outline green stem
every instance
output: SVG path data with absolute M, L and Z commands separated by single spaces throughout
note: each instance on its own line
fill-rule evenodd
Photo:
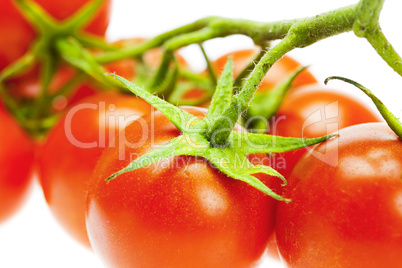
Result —
M 94 48 L 97 48 L 102 49 L 108 51 L 118 51 L 118 48 L 117 48 L 109 43 L 108 43 L 102 38 L 95 35 L 93 35 L 86 33 L 79 33 L 81 34 L 77 34 L 76 38 L 82 45 Z
M 7 108 L 15 117 L 19 122 L 23 122 L 25 118 L 21 112 L 20 112 L 18 103 L 15 100 L 5 89 L 5 87 L 1 81 L 0 82 L 0 100 Z
M 399 55 L 394 49 L 393 47 L 388 41 L 379 27 L 375 31 L 368 35 L 365 36 L 368 41 L 377 52 L 390 67 L 401 76 L 402 76 L 402 59 Z
M 49 96 L 49 86 L 52 80 L 57 69 L 57 65 L 54 61 L 54 58 L 53 58 L 49 56 L 42 59 L 41 60 L 40 78 L 41 85 L 41 89 L 39 97 L 35 100 L 35 105 L 33 117 L 37 119 L 41 117 L 48 107 L 45 105 L 46 101 L 46 100 Z
M 250 102 L 253 97 L 255 92 L 271 66 L 285 54 L 296 47 L 295 45 L 297 40 L 294 35 L 288 35 L 288 36 L 266 53 L 264 57 L 261 59 L 247 79 L 241 91 L 233 97 L 233 100 L 229 106 L 223 111 L 222 115 L 216 118 L 211 127 L 207 135 L 208 140 L 214 135 L 214 141 L 210 142 L 217 147 L 227 144 L 227 140 L 242 112 L 243 112 L 247 109 Z
M 360 37 L 364 37 L 366 33 L 371 31 L 377 28 L 380 15 L 383 5 L 385 0 L 362 0 L 358 3 L 357 10 L 357 17 L 354 24 L 353 29 L 356 35 Z
M 111 87 L 120 86 L 120 84 L 109 78 L 104 75 L 105 71 L 103 67 L 98 64 L 91 53 L 81 46 L 81 45 L 76 39 L 72 38 L 63 38 L 55 41 L 55 46 L 58 52 L 61 56 L 63 60 L 76 68 L 82 71 L 90 76 L 94 79 L 107 86 Z
M 385 0 L 360 0 L 358 7 L 358 15 L 353 27 L 356 36 L 366 38 L 367 40 L 388 65 L 396 71 L 400 75 L 402 76 L 402 58 L 398 54 L 393 47 L 386 38 L 381 29 L 379 22 L 379 17 Z
M 255 92 L 271 66 L 284 55 L 295 48 L 299 48 L 308 46 L 320 40 L 352 29 L 355 17 L 355 10 L 356 6 L 352 6 L 343 8 L 313 17 L 296 21 L 289 30 L 289 32 L 283 40 L 267 52 L 257 65 L 246 81 L 242 89 L 238 94 L 234 96 L 233 101 L 229 107 L 224 111 L 222 115 L 216 119 L 207 135 L 210 139 L 214 134 L 215 140 L 212 142 L 217 146 L 221 146 L 227 143 L 228 138 L 240 116 L 247 108 Z
M 376 106 L 378 110 L 381 114 L 389 126 L 401 140 L 402 138 L 402 124 L 394 114 L 389 111 L 387 107 L 383 104 L 381 100 L 376 97 L 369 89 L 358 83 L 352 80 L 343 77 L 335 76 L 331 76 L 333 77 L 328 77 L 325 81 L 325 85 L 329 81 L 335 79 L 343 81 L 351 84 L 355 86 L 361 90 L 369 97 L 370 97 L 373 102 Z
M 33 1 L 19 0 L 15 0 L 16 5 L 20 11 L 24 16 L 37 31 L 43 34 L 47 34 L 55 31 L 59 24 L 59 22 L 49 15 L 40 5 Z
M 84 27 L 90 22 L 100 8 L 102 4 L 105 0 L 94 0 L 87 3 L 79 10 L 63 22 L 63 27 L 66 31 L 70 32 L 75 31 Z
M 200 30 L 200 29 L 205 28 L 214 17 L 207 17 L 196 21 L 190 24 L 185 25 L 168 32 L 161 34 L 134 47 L 130 47 L 124 48 L 118 51 L 105 53 L 96 57 L 96 58 L 99 63 L 107 63 L 119 60 L 126 58 L 134 58 L 140 56 L 148 50 L 162 45 L 167 41 L 174 37 L 184 34 Z
M 70 79 L 63 85 L 54 93 L 50 95 L 44 100 L 43 105 L 46 107 L 50 107 L 52 103 L 57 97 L 62 96 L 70 97 L 75 91 L 77 88 L 78 83 L 82 81 L 84 77 L 88 77 L 83 73 L 79 73 L 74 76 L 74 77 Z
M 199 46 L 204 57 L 205 61 L 207 65 L 207 69 L 209 74 L 212 85 L 213 86 L 215 87 L 217 84 L 217 78 L 214 70 L 210 60 L 209 59 L 208 55 L 207 55 L 203 45 L 201 44 L 199 44 Z
M 255 66 L 255 63 L 260 61 L 263 56 L 265 55 L 269 48 L 269 47 L 264 48 L 266 49 L 261 49 L 257 56 L 253 59 L 253 60 L 236 78 L 234 84 L 235 93 L 238 93 L 238 90 L 235 89 L 240 89 L 243 82 L 246 77 L 250 75 L 250 74 L 253 70 Z
M 0 72 L 0 82 L 16 76 L 27 70 L 28 68 L 32 67 L 34 63 L 35 57 L 31 52 L 26 53 L 26 54 L 10 65 L 8 66 Z
M 163 84 L 168 72 L 171 65 L 171 63 L 174 58 L 173 52 L 169 51 L 165 51 L 162 56 L 161 64 L 159 66 L 154 76 L 151 80 L 151 82 L 148 87 L 153 92 Z
M 248 36 L 253 39 L 257 43 L 261 43 L 268 40 L 275 40 L 284 38 L 287 34 L 290 28 L 301 19 L 272 22 L 269 23 L 238 19 L 222 18 L 216 18 L 208 25 L 217 32 L 221 33 L 224 36 L 232 35 L 236 34 L 240 34 Z
M 201 29 L 201 30 L 191 33 L 181 35 L 173 38 L 168 41 L 163 45 L 164 53 L 162 57 L 162 61 L 158 70 L 154 78 L 151 82 L 150 86 L 151 90 L 161 84 L 165 78 L 169 69 L 170 64 L 174 57 L 173 52 L 179 48 L 195 43 L 199 43 L 210 39 L 216 37 L 216 33 L 209 29 Z

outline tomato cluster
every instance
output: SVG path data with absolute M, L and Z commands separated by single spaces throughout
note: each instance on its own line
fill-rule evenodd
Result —
M 36 34 L 34 29 L 19 11 L 14 1 L 12 0 L 4 0 L 0 3 L 2 4 L 0 11 L 0 34 L 2 37 L 0 40 L 0 70 L 4 69 L 5 67 L 14 62 L 26 53 L 30 47 L 34 39 Z M 73 14 L 80 8 L 90 1 L 89 0 L 79 1 L 76 0 L 70 1 L 33 0 L 48 12 L 52 16 L 56 19 L 61 20 L 66 19 Z M 89 24 L 85 30 L 90 33 L 101 36 L 105 34 L 109 21 L 110 0 L 105 0 L 102 7 L 97 13 L 96 16 Z
M 277 201 L 243 182 L 230 178 L 211 165 L 207 160 L 185 155 L 175 156 L 124 174 L 111 181 L 104 180 L 148 152 L 170 142 L 181 133 L 169 119 L 143 100 L 115 89 L 105 92 L 88 78 L 76 83 L 68 94 L 59 91 L 77 75 L 78 71 L 61 63 L 51 81 L 47 93 L 54 96 L 60 93 L 63 103 L 54 99 L 52 115 L 62 111 L 60 118 L 53 126 L 40 146 L 36 146 L 5 107 L 0 106 L 0 202 L 0 221 L 6 220 L 20 207 L 28 192 L 35 167 L 48 206 L 61 225 L 80 243 L 92 249 L 109 267 L 250 267 L 257 265 L 266 249 L 274 253 L 278 250 L 288 267 L 401 267 L 399 255 L 402 249 L 402 224 L 401 141 L 384 123 L 364 124 L 381 121 L 378 115 L 364 104 L 344 93 L 323 88 L 309 71 L 305 70 L 293 81 L 292 86 L 276 114 L 271 120 L 266 133 L 279 136 L 309 138 L 322 136 L 339 131 L 339 136 L 316 146 L 278 154 L 253 154 L 249 158 L 278 170 L 289 182 L 287 186 L 281 188 L 279 179 L 261 174 L 254 175 L 270 188 L 292 200 L 288 203 Z M 6 0 L 0 14 L 0 35 L 8 37 L 0 40 L 0 72 L 27 52 L 37 33 L 19 12 L 12 0 Z M 20 102 L 40 98 L 42 93 L 39 65 L 35 65 L 24 72 L 5 81 L 4 86 L 9 94 Z M 155 49 L 147 52 L 141 60 L 129 58 L 113 62 L 102 66 L 107 70 L 132 80 L 141 76 L 138 72 L 144 64 L 155 74 L 162 57 L 161 50 Z M 258 92 L 269 92 L 302 66 L 296 61 L 286 55 L 274 64 L 259 86 Z M 232 52 L 212 62 L 212 70 L 218 77 L 229 57 L 233 59 L 235 80 L 258 53 L 258 48 Z M 56 19 L 61 20 L 68 18 L 88 1 L 53 2 L 46 0 L 34 0 Z M 106 1 L 84 31 L 103 37 L 107 27 L 110 1 Z M 183 94 L 184 99 L 202 99 L 199 106 L 207 107 L 211 102 L 204 99 L 208 91 L 195 86 Z M 208 110 L 198 107 L 181 107 L 186 111 L 200 118 L 204 118 Z M 116 49 L 145 41 L 139 38 L 112 43 Z M 187 70 L 188 66 L 185 60 L 176 55 L 178 65 Z M 178 79 L 179 83 L 192 83 L 188 77 Z M 234 131 L 245 131 L 242 126 L 236 125 Z M 204 79 L 206 71 L 197 78 Z
M 34 165 L 34 148 L 38 148 L 23 130 L 11 116 L 1 103 L 0 113 L 1 131 L 0 130 L 1 149 L 0 196 L 2 203 L 7 205 L 2 206 L 0 217 L 2 221 L 9 217 L 21 204 L 27 194 L 32 177 L 32 173 Z M 30 49 L 32 44 L 36 37 L 36 31 L 20 12 L 15 1 L 7 0 L 1 2 L 0 19 L 0 33 L 2 37 L 0 40 L 0 71 L 9 66 L 25 54 Z M 11 96 L 18 98 L 24 98 L 37 97 L 39 94 L 39 71 L 36 65 L 32 70 L 21 76 L 8 80 L 5 84 L 6 89 Z M 43 0 L 34 0 L 38 4 L 52 16 L 56 19 L 61 20 L 66 19 L 89 1 L 72 1 L 58 2 Z M 96 35 L 104 36 L 109 20 L 110 1 L 105 1 L 94 18 L 84 30 Z M 61 68 L 57 73 L 50 88 L 56 89 L 71 78 L 73 70 L 66 68 Z M 76 97 L 77 100 L 87 95 L 92 94 L 91 90 L 81 87 Z

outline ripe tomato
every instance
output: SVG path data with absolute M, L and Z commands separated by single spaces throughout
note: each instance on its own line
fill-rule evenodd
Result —
M 354 267 L 358 268 L 385 267 L 402 267 L 402 260 L 400 256 L 402 249 L 402 179 L 402 142 L 389 128 L 386 124 L 377 123 L 357 125 L 339 131 L 340 136 L 315 147 L 314 154 L 307 154 L 299 161 L 291 175 L 285 196 L 293 200 L 290 204 L 280 203 L 277 210 L 276 232 L 280 253 L 289 267 Z
M 132 96 L 120 95 L 116 93 L 99 93 L 84 100 L 72 108 L 62 119 L 49 134 L 40 154 L 39 161 L 40 180 L 47 203 L 55 217 L 72 236 L 85 245 L 89 246 L 85 224 L 85 201 L 89 178 L 99 158 L 105 147 L 114 145 L 108 142 L 121 128 L 138 117 L 151 111 L 150 105 L 141 99 Z
M 16 8 L 12 0 L 2 0 L 0 8 L 0 36 L 3 36 L 0 39 L 0 71 L 26 53 L 30 45 L 35 38 L 35 32 L 34 30 Z M 34 1 L 41 5 L 44 9 L 57 19 L 63 20 L 67 18 L 89 1 L 90 0 L 76 1 L 78 0 L 65 1 L 35 0 Z M 97 15 L 86 28 L 87 31 L 94 34 L 103 36 L 104 35 L 109 22 L 110 0 L 105 0 L 102 7 L 99 11 Z
M 277 61 L 270 69 L 266 75 L 259 88 L 259 92 L 269 91 L 271 89 L 288 78 L 292 72 L 293 72 L 302 66 L 300 64 L 289 56 L 285 56 Z M 244 68 L 246 68 L 253 59 L 259 53 L 257 49 L 247 49 L 233 52 L 223 56 L 213 62 L 213 67 L 219 74 L 222 72 L 225 65 L 230 55 L 232 57 L 234 69 L 234 77 L 238 76 Z M 318 82 L 311 73 L 307 71 L 303 71 L 294 81 L 292 85 L 293 88 L 305 85 L 314 84 Z
M 381 121 L 375 113 L 357 100 L 345 94 L 332 90 L 324 89 L 319 86 L 309 86 L 300 88 L 296 91 L 291 91 L 285 99 L 279 110 L 278 114 L 272 121 L 268 132 L 274 135 L 290 137 L 299 137 L 312 138 L 327 135 L 342 128 L 362 123 L 375 122 Z M 285 178 L 289 177 L 294 167 L 302 156 L 310 149 L 308 148 L 301 148 L 301 149 L 278 154 L 272 154 L 270 160 L 270 165 L 282 174 Z M 274 235 L 268 240 L 271 247 L 268 252 L 271 257 L 277 258 L 279 257 L 274 245 L 278 244 Z
M 119 148 L 105 150 L 95 170 L 90 184 L 87 203 L 87 229 L 93 249 L 103 260 L 108 267 L 249 267 L 257 262 L 264 251 L 269 237 L 272 233 L 272 226 L 275 201 L 243 182 L 232 179 L 221 173 L 204 160 L 186 156 L 173 157 L 131 172 L 126 173 L 107 183 L 105 178 L 124 167 L 132 160 L 144 154 L 159 145 L 165 144 L 181 133 L 162 113 L 156 112 L 130 124 L 119 137 Z M 258 174 L 260 179 L 275 189 L 277 181 L 264 175 Z M 191 113 L 202 118 L 205 114 L 205 109 L 197 108 L 185 108 Z M 258 155 L 261 159 L 265 156 Z
M 66 66 L 63 66 L 58 69 L 51 82 L 48 89 L 48 93 L 56 96 L 52 104 L 52 111 L 60 111 L 72 106 L 74 104 L 84 98 L 95 94 L 99 90 L 91 85 L 90 81 L 80 81 L 67 93 L 58 93 L 75 75 L 77 73 L 72 69 Z M 41 95 L 42 87 L 39 77 L 39 66 L 36 66 L 20 76 L 10 79 L 5 83 L 7 91 L 17 100 L 31 101 Z
M 327 135 L 339 129 L 358 124 L 372 122 L 379 122 L 380 120 L 376 113 L 357 100 L 349 96 L 338 91 L 325 89 L 313 86 L 310 86 L 305 88 L 301 88 L 288 94 L 280 108 L 277 115 L 272 122 L 270 126 L 269 133 L 280 136 L 304 138 L 312 138 Z M 287 178 L 298 161 L 309 148 L 303 148 L 298 150 L 277 154 L 272 158 L 271 165 Z
M 17 211 L 18 208 L 22 205 L 28 194 L 31 182 L 34 159 L 33 143 L 26 134 L 14 120 L 5 110 L 0 103 L 0 188 L 0 222 L 4 221 Z

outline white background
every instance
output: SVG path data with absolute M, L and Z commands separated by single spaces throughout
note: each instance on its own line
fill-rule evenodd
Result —
M 212 15 L 268 21 L 310 16 L 339 7 L 356 3 L 358 1 L 344 0 L 331 1 L 313 0 L 250 0 L 246 1 L 222 0 L 182 1 L 177 0 L 163 1 L 149 0 L 145 1 L 123 0 L 115 0 L 112 21 L 108 34 L 109 40 L 138 36 L 149 37 L 205 16 Z M 89 251 L 74 241 L 62 230 L 49 212 L 39 187 L 35 185 L 32 194 L 23 209 L 11 219 L 0 226 L 0 267 L 5 268 L 39 267 L 43 268 L 52 267 L 64 268 L 77 267 L 93 268 L 102 266 L 98 259 Z M 310 69 L 321 82 L 328 76 L 335 75 L 345 76 L 355 80 L 370 88 L 388 105 L 391 110 L 400 116 L 402 112 L 402 79 L 386 65 L 365 40 L 355 37 L 351 32 L 325 40 L 306 48 L 295 50 L 289 54 L 305 65 L 311 65 Z M 402 7 L 402 0 L 386 0 L 381 18 L 381 24 L 386 35 L 397 50 L 402 54 L 402 38 L 401 34 L 402 18 L 400 14 Z M 236 37 L 209 42 L 206 46 L 208 54 L 213 60 L 227 51 L 253 46 L 251 41 L 246 38 Z M 182 53 L 187 57 L 192 57 L 191 64 L 200 71 L 204 65 L 198 50 L 194 48 L 187 48 Z M 368 99 L 356 89 L 343 83 L 333 81 L 330 86 L 339 88 L 361 98 L 365 102 L 370 103 Z M 261 267 L 282 267 L 280 264 L 267 260 Z

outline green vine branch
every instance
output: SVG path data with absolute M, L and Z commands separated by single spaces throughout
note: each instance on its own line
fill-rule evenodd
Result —
M 397 73 L 402 76 L 402 59 L 389 42 L 383 33 L 379 24 L 379 19 L 383 4 L 385 0 L 361 0 L 358 5 L 357 12 L 357 17 L 355 21 L 353 26 L 353 30 L 356 36 L 366 38 L 367 40 L 388 65 Z
M 248 20 L 234 19 L 218 17 L 207 17 L 164 33 L 137 45 L 118 49 L 86 33 L 81 30 L 92 17 L 104 0 L 92 0 L 81 9 L 68 19 L 61 21 L 56 20 L 49 15 L 37 4 L 33 1 L 27 0 L 15 0 L 19 9 L 37 31 L 38 37 L 33 44 L 25 59 L 19 61 L 0 73 L 1 82 L 19 72 L 32 63 L 29 56 L 44 63 L 41 71 L 43 88 L 42 97 L 48 98 L 46 91 L 53 74 L 51 70 L 57 66 L 60 59 L 65 61 L 102 83 L 111 86 L 117 86 L 112 80 L 103 76 L 104 69 L 100 65 L 127 58 L 140 58 L 146 51 L 161 46 L 164 52 L 161 63 L 151 81 L 146 84 L 151 90 L 162 91 L 165 97 L 169 99 L 177 80 L 180 73 L 175 63 L 174 51 L 182 47 L 192 44 L 201 44 L 205 41 L 215 38 L 237 34 L 241 34 L 252 38 L 255 44 L 264 46 L 273 40 L 281 40 L 278 44 L 265 53 L 261 53 L 258 57 L 259 62 L 253 70 L 251 65 L 242 72 L 240 77 L 235 82 L 235 87 L 239 86 L 234 95 L 233 100 L 211 124 L 207 134 L 208 137 L 215 137 L 217 147 L 226 144 L 234 125 L 250 104 L 255 92 L 266 73 L 273 64 L 288 52 L 296 48 L 303 48 L 321 40 L 345 32 L 354 31 L 357 36 L 366 38 L 381 57 L 397 72 L 402 76 L 402 60 L 382 32 L 378 21 L 384 0 L 361 0 L 355 5 L 345 7 L 312 17 L 266 23 Z M 83 46 L 95 47 L 105 51 L 94 55 Z M 214 84 L 217 78 L 211 77 Z M 221 130 L 219 134 L 215 135 L 218 129 Z M 45 55 L 50 55 L 51 59 L 46 58 Z M 3 89 L 2 96 L 7 93 Z M 227 130 L 222 131 L 222 126 Z

